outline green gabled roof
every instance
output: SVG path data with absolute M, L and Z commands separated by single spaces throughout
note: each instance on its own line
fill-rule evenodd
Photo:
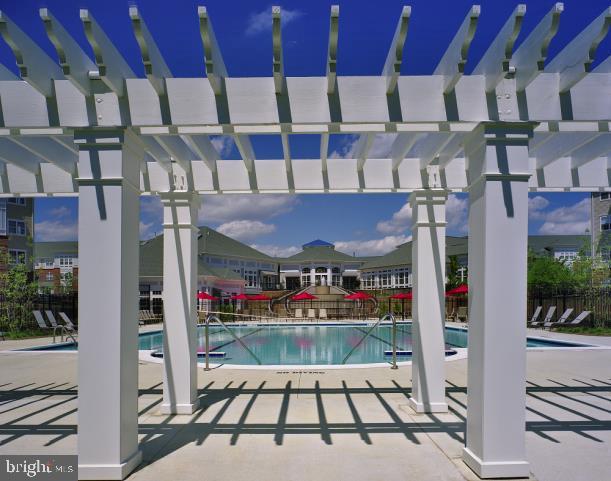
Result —
M 540 254 L 553 249 L 566 248 L 574 248 L 578 249 L 585 248 L 589 252 L 591 248 L 591 237 L 587 235 L 537 235 L 528 237 L 528 247 L 536 253 Z
M 222 234 L 208 227 L 200 227 L 200 236 L 198 242 L 198 254 L 204 254 L 235 257 L 258 260 L 268 262 L 277 262 L 277 260 L 251 247 Z
M 160 235 L 140 244 L 140 277 L 163 277 L 163 236 Z M 242 277 L 230 269 L 222 267 L 213 267 L 206 263 L 200 254 L 198 257 L 198 275 L 203 275 L 214 276 L 222 279 L 235 280 L 242 280 Z
M 319 246 L 314 247 L 309 247 L 298 253 L 290 257 L 283 259 L 283 262 L 321 261 L 334 261 L 338 262 L 347 261 L 359 262 L 363 261 L 359 258 L 351 256 L 342 252 L 337 251 L 331 247 Z
M 78 241 L 63 241 L 61 242 L 35 242 L 33 246 L 33 251 L 34 259 L 53 258 L 58 254 L 73 255 L 78 255 Z
M 590 237 L 585 235 L 539 235 L 537 236 L 528 236 L 528 247 L 537 253 L 543 253 L 546 251 L 564 247 L 581 249 L 585 245 L 589 248 Z M 362 267 L 363 270 L 411 264 L 412 263 L 411 248 L 412 244 L 410 240 L 409 242 L 399 245 L 396 249 L 386 255 L 375 258 L 365 263 Z M 446 256 L 455 256 L 467 255 L 468 251 L 468 237 L 460 237 L 446 236 Z

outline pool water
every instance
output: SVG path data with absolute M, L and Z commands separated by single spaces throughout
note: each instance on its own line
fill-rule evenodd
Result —
M 249 325 L 231 326 L 231 330 L 261 361 L 265 365 L 322 365 L 341 364 L 346 355 L 359 343 L 370 327 L 362 324 L 322 325 L 313 325 Z M 370 335 L 353 353 L 345 364 L 361 364 L 390 362 L 390 356 L 384 352 L 392 349 L 391 338 L 392 330 L 390 325 L 380 325 L 374 329 Z M 225 353 L 223 358 L 211 358 L 211 363 L 223 363 L 241 365 L 253 365 L 258 363 L 227 331 L 217 324 L 212 324 L 209 331 L 210 350 Z M 446 355 L 454 355 L 453 348 L 467 348 L 467 330 L 449 327 L 445 327 Z M 158 356 L 162 356 L 163 335 L 162 331 L 139 334 L 139 350 L 152 350 Z M 397 349 L 401 351 L 412 351 L 411 323 L 400 323 L 397 327 Z M 578 344 L 528 338 L 526 347 L 576 347 Z M 202 357 L 205 350 L 204 330 L 203 326 L 198 326 L 198 355 Z M 45 346 L 54 350 L 74 349 L 74 346 Z M 410 355 L 400 356 L 399 360 L 410 360 Z

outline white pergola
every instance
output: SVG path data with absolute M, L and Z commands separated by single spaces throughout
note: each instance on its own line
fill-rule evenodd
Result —
M 410 192 L 413 209 L 414 342 L 412 407 L 419 412 L 446 412 L 444 361 L 445 202 L 449 192 L 469 192 L 469 309 L 468 410 L 464 461 L 482 478 L 528 476 L 525 448 L 525 338 L 528 193 L 534 191 L 610 191 L 611 57 L 591 68 L 595 54 L 611 23 L 609 7 L 552 59 L 547 61 L 548 45 L 558 30 L 563 4 L 557 3 L 516 50 L 514 46 L 527 7 L 518 5 L 469 76 L 463 73 L 481 9 L 473 5 L 432 75 L 402 76 L 400 72 L 411 13 L 410 6 L 402 9 L 383 69 L 378 76 L 337 77 L 339 8 L 331 7 L 327 73 L 318 77 L 288 77 L 284 75 L 280 7 L 272 7 L 273 49 L 272 76 L 260 78 L 230 78 L 205 7 L 198 7 L 204 78 L 174 78 L 136 6 L 128 9 L 142 58 L 145 76 L 136 74 L 88 10 L 79 11 L 85 33 L 94 55 L 92 60 L 47 8 L 40 9 L 40 17 L 58 56 L 52 59 L 1 11 L 0 33 L 15 55 L 21 79 L 0 64 L 0 196 L 79 196 L 79 392 L 78 445 L 80 479 L 123 479 L 142 461 L 138 445 L 138 234 L 140 194 L 160 195 L 164 214 L 164 380 L 163 413 L 190 414 L 197 408 L 195 306 L 198 207 L 203 194 L 278 193 Z M 320 134 L 320 158 L 292 158 L 288 142 L 291 134 Z M 256 159 L 251 135 L 279 135 L 283 149 L 283 159 Z M 329 136 L 336 134 L 358 134 L 354 158 L 327 158 Z M 210 138 L 216 135 L 231 136 L 242 159 L 221 159 Z M 392 146 L 386 158 L 372 158 L 369 153 L 379 136 L 392 136 Z

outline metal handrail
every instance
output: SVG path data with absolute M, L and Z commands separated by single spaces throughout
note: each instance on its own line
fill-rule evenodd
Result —
M 381 322 L 387 319 L 391 319 L 393 323 L 393 364 L 392 368 L 396 370 L 396 323 L 394 315 L 392 313 L 388 313 L 380 318 L 366 333 L 361 339 L 350 351 L 345 357 L 342 362 L 344 365 L 346 362 L 356 350 L 373 331 Z
M 220 320 L 218 316 L 214 315 L 208 315 L 205 320 L 205 325 L 204 323 L 205 331 L 205 369 L 206 371 L 210 370 L 209 365 L 209 332 L 208 332 L 210 321 L 217 321 L 234 339 L 236 341 L 252 356 L 259 365 L 263 364 L 258 357 L 246 346 L 242 340 L 238 337 Z
M 66 328 L 66 326 L 57 324 L 59 325 L 53 327 L 53 343 L 57 342 L 56 341 L 56 335 L 57 329 L 60 329 L 61 336 L 61 340 L 63 343 L 64 339 L 64 335 L 66 338 L 70 337 L 75 345 L 78 345 L 77 341 L 73 334 Z

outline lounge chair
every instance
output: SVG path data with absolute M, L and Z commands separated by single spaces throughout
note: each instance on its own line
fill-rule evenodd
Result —
M 456 317 L 456 310 L 451 310 L 453 311 L 446 310 L 446 321 L 455 321 Z
M 555 312 L 556 308 L 556 306 L 551 306 L 548 310 L 548 311 L 543 321 L 535 322 L 531 323 L 529 327 L 539 327 L 547 323 L 551 322 L 551 320 Z
M 553 323 L 550 327 L 550 329 L 553 328 L 561 326 L 569 326 L 574 327 L 581 324 L 591 313 L 591 311 L 584 311 L 578 315 L 573 321 L 560 323 Z
M 535 310 L 531 319 L 528 323 L 530 325 L 531 325 L 536 322 L 540 315 L 542 311 L 542 306 L 539 305 Z
M 46 323 L 40 310 L 34 310 L 32 312 L 38 325 L 40 329 L 46 330 L 50 330 L 54 328 L 46 324 Z
M 316 318 L 316 309 L 310 308 L 308 309 L 308 313 L 307 315 L 308 319 L 312 319 L 312 320 Z
M 551 322 L 544 323 L 543 328 L 551 328 L 551 326 L 556 325 L 564 324 L 567 320 L 573 311 L 575 309 L 571 308 L 569 308 L 565 310 L 565 311 L 562 315 L 558 320 L 557 322 Z
M 303 312 L 301 308 L 296 308 L 295 311 L 295 318 L 303 318 Z
M 322 319 L 326 319 L 328 318 L 327 314 L 327 310 L 326 308 L 322 308 L 320 309 L 319 310 L 319 318 Z
M 468 308 L 463 306 L 462 307 L 458 307 L 456 314 L 456 322 L 461 322 L 461 320 L 461 319 L 465 319 L 462 322 L 468 322 Z
M 67 329 L 71 331 L 77 331 L 77 327 L 69 318 L 64 312 L 59 312 L 59 317 L 63 320 L 65 324 Z

